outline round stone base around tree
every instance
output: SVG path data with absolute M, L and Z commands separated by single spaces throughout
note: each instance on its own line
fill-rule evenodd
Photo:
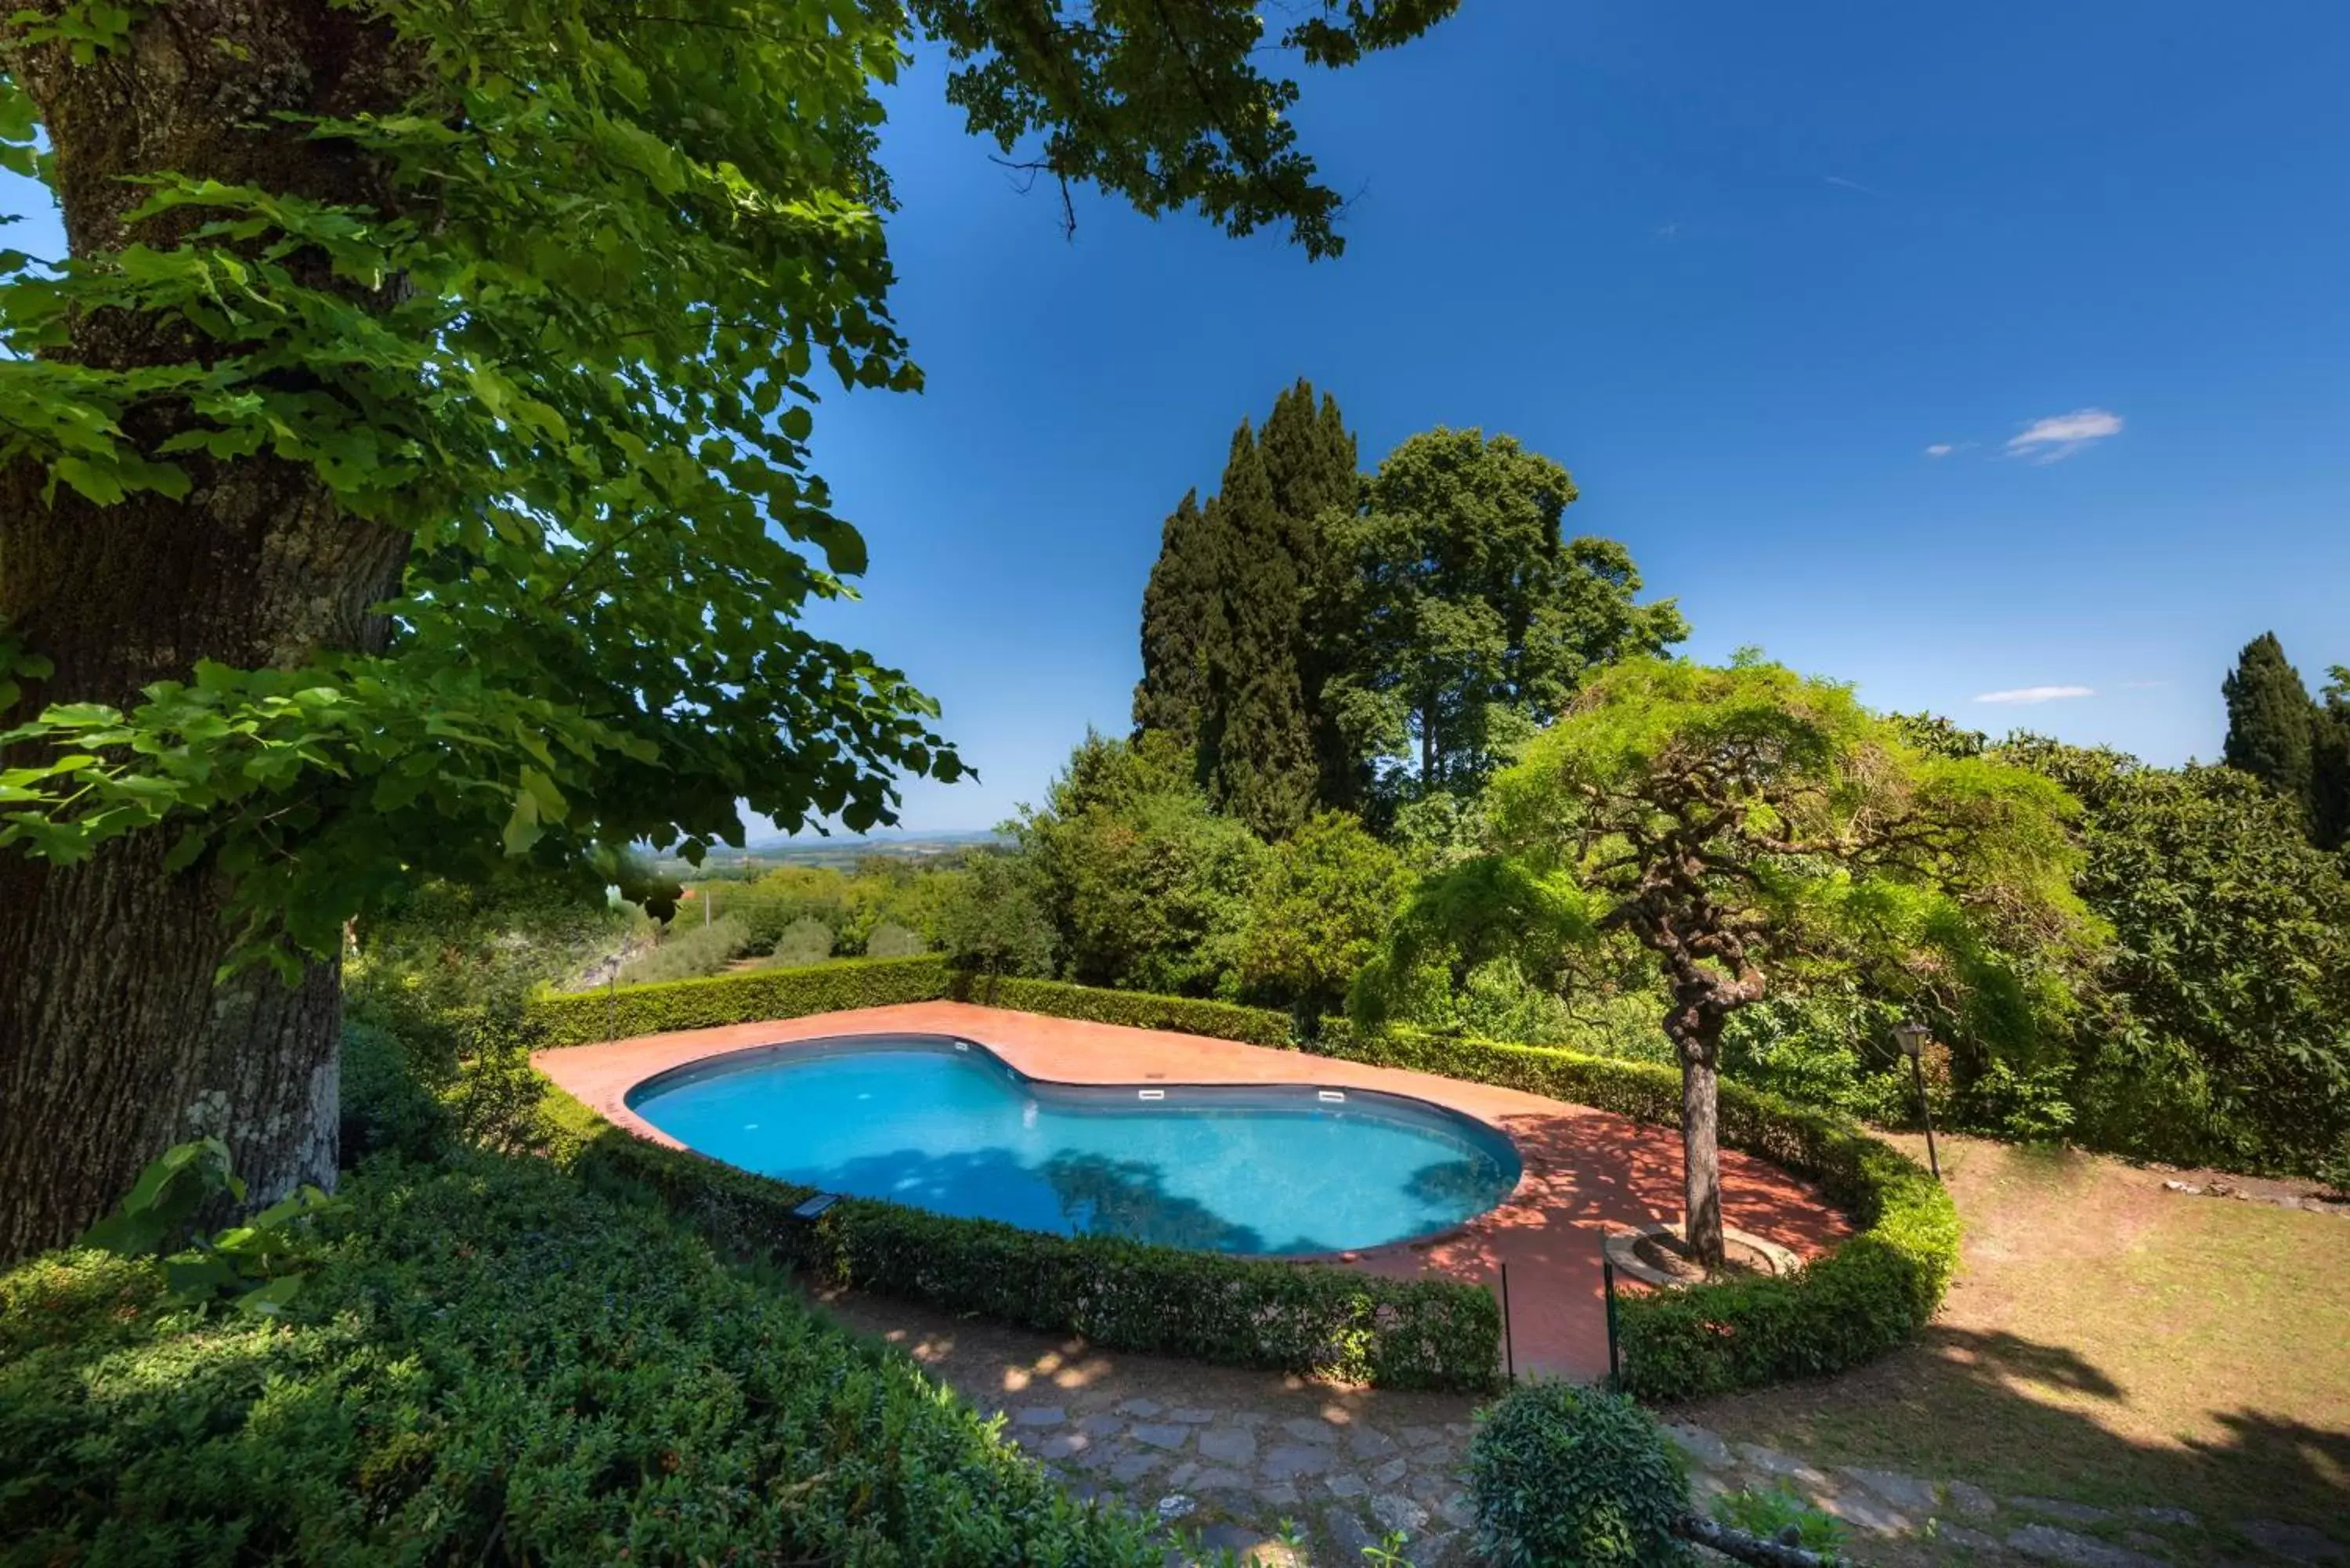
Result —
M 1653 1251 L 1660 1246 L 1678 1252 L 1685 1246 L 1682 1225 L 1669 1222 L 1636 1231 L 1610 1232 L 1605 1242 L 1605 1254 L 1620 1275 L 1659 1288 L 1679 1288 L 1703 1281 L 1693 1262 L 1681 1272 L 1650 1261 Z M 1724 1227 L 1724 1244 L 1733 1264 L 1754 1273 L 1782 1276 L 1794 1272 L 1802 1263 L 1796 1253 L 1784 1246 L 1737 1228 Z

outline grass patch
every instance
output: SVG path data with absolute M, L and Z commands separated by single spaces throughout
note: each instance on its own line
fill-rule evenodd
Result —
M 1942 1165 L 1967 1230 L 1961 1269 L 1941 1314 L 1913 1345 L 1853 1375 L 1688 1406 L 1685 1413 L 1731 1438 L 1799 1449 L 1816 1462 L 1857 1464 L 2104 1507 L 2184 1506 L 2218 1523 L 2257 1518 L 2310 1523 L 2350 1542 L 2350 1223 L 2339 1217 L 2166 1193 L 2159 1176 L 2100 1157 L 1959 1138 L 1943 1140 Z

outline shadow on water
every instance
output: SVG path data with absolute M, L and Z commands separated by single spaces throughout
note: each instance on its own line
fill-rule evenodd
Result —
M 1403 1194 L 1416 1202 L 1440 1212 L 1430 1217 L 1430 1223 L 1471 1217 L 1499 1201 L 1506 1194 L 1498 1165 L 1492 1160 L 1469 1158 L 1430 1164 L 1414 1172 L 1402 1186 Z
M 832 1191 L 885 1199 L 951 1216 L 994 1219 L 1032 1230 L 1062 1234 L 1105 1234 L 1190 1250 L 1254 1255 L 1274 1251 L 1257 1230 L 1225 1218 L 1197 1200 L 1169 1191 L 1162 1168 L 1149 1161 L 1114 1159 L 1099 1155 L 1058 1154 L 1038 1168 L 1026 1165 L 1008 1147 L 995 1147 L 941 1155 L 911 1148 L 862 1157 L 828 1167 L 776 1169 L 771 1175 Z M 1276 1249 L 1286 1252 L 1327 1250 L 1306 1237 Z
M 1260 1253 L 1268 1250 L 1260 1232 L 1227 1220 L 1199 1202 L 1167 1192 L 1160 1168 L 1148 1161 L 1112 1158 L 1098 1154 L 1059 1154 L 1047 1160 L 1041 1173 L 1056 1197 L 1069 1229 L 1081 1233 L 1116 1235 L 1137 1241 L 1188 1249 L 1238 1253 Z

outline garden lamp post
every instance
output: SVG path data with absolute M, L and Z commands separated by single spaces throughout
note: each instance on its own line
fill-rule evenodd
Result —
M 1930 1116 L 1930 1110 L 1922 1073 L 1922 1051 L 1931 1033 L 1927 1025 L 1912 1021 L 1905 1021 L 1894 1026 L 1893 1032 L 1900 1051 L 1910 1061 L 1929 1151 L 1929 1164 L 1936 1179 L 1939 1180 L 1939 1164 Z

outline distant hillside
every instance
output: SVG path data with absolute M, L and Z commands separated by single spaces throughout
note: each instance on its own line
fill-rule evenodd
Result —
M 756 877 L 765 870 L 786 866 L 822 866 L 848 870 L 863 860 L 875 857 L 920 861 L 947 857 L 983 846 L 1008 841 L 990 829 L 933 831 L 889 829 L 865 835 L 837 834 L 831 836 L 771 835 L 753 840 L 742 850 L 714 846 L 699 869 L 669 857 L 659 863 L 660 870 L 687 881 Z

